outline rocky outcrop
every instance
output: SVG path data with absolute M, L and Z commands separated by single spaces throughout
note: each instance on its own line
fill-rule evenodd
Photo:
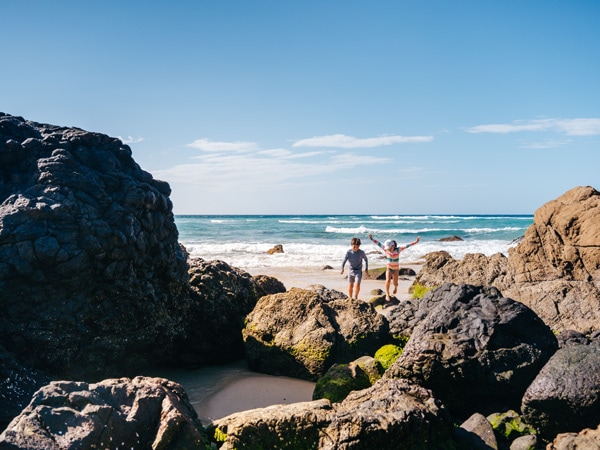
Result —
M 509 250 L 509 270 L 515 282 L 502 291 L 507 295 L 530 306 L 549 326 L 558 331 L 571 329 L 586 333 L 599 329 L 600 319 L 600 193 L 590 186 L 573 188 L 556 199 L 547 203 L 535 211 L 534 222 L 528 229 L 519 245 Z
M 447 282 L 458 284 L 463 283 L 496 287 L 507 297 L 522 302 L 536 312 L 543 321 L 556 331 L 573 330 L 586 333 L 599 329 L 600 316 L 600 192 L 588 186 L 574 188 L 538 209 L 534 215 L 534 222 L 517 245 L 509 249 L 507 259 L 499 254 L 489 257 L 479 254 L 469 254 L 459 261 L 455 261 L 445 252 L 438 252 L 427 255 L 425 264 L 418 274 L 414 283 L 429 286 L 438 286 Z
M 265 296 L 261 298 L 252 312 L 247 316 L 243 334 L 247 361 L 250 370 L 277 375 L 283 375 L 310 380 L 317 380 L 334 363 L 346 363 L 365 355 L 373 355 L 378 348 L 391 341 L 387 320 L 375 311 L 373 307 L 365 302 L 353 301 L 344 294 L 328 289 L 307 290 L 292 288 L 289 292 Z
M 370 388 L 353 392 L 340 403 L 332 404 L 326 400 L 275 406 L 237 413 L 216 421 L 207 428 L 207 434 L 225 450 L 237 448 L 246 448 L 251 441 L 254 448 L 375 449 L 452 448 L 452 423 L 444 407 L 428 390 L 403 380 L 382 379 Z
M 476 411 L 487 414 L 499 410 L 518 409 L 523 393 L 558 347 L 556 339 L 552 332 L 529 308 L 518 302 L 502 297 L 498 290 L 467 285 L 454 285 L 446 284 L 424 295 L 422 300 L 423 308 L 429 312 L 414 329 L 401 355 L 385 373 L 384 377 L 399 377 L 412 380 L 432 390 L 456 416 L 460 417 Z
M 552 437 L 558 433 L 571 432 L 577 432 L 584 428 L 591 428 L 600 424 L 600 347 L 588 345 L 569 345 L 557 351 L 543 368 L 525 392 L 522 402 L 521 410 L 527 422 L 534 426 L 544 437 Z
M 168 184 L 154 179 L 133 160 L 130 148 L 119 140 L 102 134 L 32 122 L 0 113 L 0 343 L 9 351 L 18 353 L 26 364 L 58 374 L 82 375 L 91 373 L 101 376 L 118 371 L 133 371 L 149 362 L 162 360 L 171 349 L 168 344 L 180 334 L 181 325 L 175 301 L 187 286 L 187 268 L 184 254 L 178 244 Z
M 158 378 L 137 377 L 133 379 L 109 379 L 96 384 L 77 382 L 53 382 L 38 391 L 29 404 L 10 424 L 0 436 L 0 448 L 39 450 L 55 450 L 71 448 L 117 448 L 130 449 L 147 448 L 173 450 L 204 448 L 204 436 L 202 426 L 182 387 L 176 383 Z

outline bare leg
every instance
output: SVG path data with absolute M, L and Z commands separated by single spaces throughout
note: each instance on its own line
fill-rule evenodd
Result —
M 397 292 L 398 286 L 398 271 L 395 271 L 393 275 L 393 281 L 394 287 L 393 292 L 394 296 Z
M 359 294 L 360 290 L 360 283 L 357 282 L 356 284 L 355 291 L 355 297 L 353 298 L 358 299 Z
M 353 298 L 352 296 L 354 283 L 349 283 L 349 287 L 348 294 L 349 298 Z
M 386 273 L 385 294 L 386 292 L 386 301 L 388 301 L 390 300 L 390 296 L 389 291 L 391 279 L 391 274 L 389 270 L 387 270 Z

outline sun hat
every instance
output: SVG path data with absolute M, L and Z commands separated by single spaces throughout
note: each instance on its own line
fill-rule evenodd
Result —
M 384 249 L 388 250 L 389 249 L 391 248 L 392 244 L 395 244 L 395 241 L 391 240 L 386 240 L 384 243 Z

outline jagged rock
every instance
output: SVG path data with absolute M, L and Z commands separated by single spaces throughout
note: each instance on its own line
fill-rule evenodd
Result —
M 510 266 L 517 283 L 551 281 L 559 279 L 600 283 L 600 192 L 588 186 L 573 188 L 556 199 L 545 204 L 535 211 L 533 224 L 528 228 L 521 243 L 510 252 Z
M 243 448 L 250 442 L 256 448 L 375 449 L 452 448 L 454 442 L 451 434 L 452 424 L 445 408 L 428 390 L 404 380 L 382 379 L 370 388 L 350 393 L 343 402 L 332 404 L 326 400 L 275 406 L 237 413 L 215 421 L 207 429 L 207 434 L 220 444 L 220 450 Z
M 558 350 L 545 365 L 523 395 L 521 410 L 526 421 L 535 427 L 544 437 L 551 437 L 558 433 L 569 432 L 577 432 L 583 428 L 593 427 L 600 423 L 600 347 L 588 345 L 570 345 Z
M 333 363 L 346 363 L 364 355 L 373 355 L 378 348 L 391 341 L 387 320 L 367 303 L 352 301 L 343 293 L 326 289 L 308 290 L 293 288 L 289 292 L 265 296 L 260 299 L 251 313 L 247 316 L 243 334 L 248 365 L 251 370 L 276 375 L 283 375 L 310 380 L 317 380 Z
M 424 302 L 421 300 L 412 299 L 401 302 L 387 314 L 388 322 L 389 320 L 390 331 L 393 335 L 410 336 L 414 329 L 427 314 L 431 306 L 428 306 L 428 301 L 436 301 L 436 298 L 430 298 Z
M 446 251 L 429 252 L 425 257 L 425 262 L 415 279 L 413 286 L 419 284 L 430 287 L 436 287 L 448 282 L 456 284 L 469 284 L 479 286 L 492 286 L 500 288 L 511 283 L 506 280 L 508 276 L 508 260 L 503 254 L 498 253 L 488 257 L 483 254 L 466 254 L 462 260 L 456 260 Z
M 0 113 L 0 343 L 9 351 L 19 355 L 25 365 L 58 374 L 101 376 L 108 373 L 134 371 L 148 364 L 165 358 L 172 349 L 168 343 L 181 333 L 181 321 L 174 305 L 187 285 L 187 267 L 184 254 L 177 241 L 178 235 L 173 216 L 169 184 L 154 179 L 133 160 L 131 149 L 119 140 L 102 134 L 38 123 Z
M 158 378 L 137 377 L 133 379 L 110 379 L 94 384 L 81 382 L 55 381 L 39 390 L 25 409 L 9 425 L 0 436 L 0 448 L 14 448 L 34 450 L 56 450 L 70 448 L 158 448 L 168 450 L 192 449 L 203 448 L 204 438 L 202 426 L 182 387 L 174 382 Z
M 503 297 L 497 289 L 463 285 L 446 284 L 424 295 L 418 312 L 426 314 L 414 330 L 400 357 L 386 372 L 383 377 L 398 377 L 410 379 L 434 391 L 450 410 L 459 417 L 477 411 L 490 413 L 495 410 L 518 409 L 523 394 L 540 370 L 557 348 L 557 341 L 550 329 L 525 305 Z
M 562 433 L 557 435 L 553 441 L 546 448 L 546 450 L 573 450 L 577 449 L 586 450 L 595 450 L 600 449 L 600 424 L 598 427 L 594 429 L 587 428 L 582 430 L 578 433 Z

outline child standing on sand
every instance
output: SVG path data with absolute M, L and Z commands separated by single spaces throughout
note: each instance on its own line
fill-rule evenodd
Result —
M 386 281 L 385 285 L 386 301 L 390 301 L 390 296 L 389 291 L 392 280 L 394 287 L 393 292 L 394 296 L 397 293 L 399 268 L 399 253 L 412 245 L 417 244 L 420 240 L 419 236 L 414 242 L 398 248 L 395 240 L 388 240 L 383 244 L 373 238 L 369 232 L 368 238 L 374 243 L 383 250 L 386 255 L 387 260 Z
M 341 267 L 341 274 L 344 274 L 344 267 L 347 261 L 349 261 L 350 269 L 348 277 L 349 282 L 348 295 L 351 299 L 358 298 L 362 276 L 362 262 L 364 259 L 365 265 L 365 272 L 368 272 L 368 259 L 364 251 L 360 250 L 361 240 L 355 237 L 351 239 L 351 246 L 352 248 L 347 251 Z M 355 294 L 353 297 L 353 290 Z

